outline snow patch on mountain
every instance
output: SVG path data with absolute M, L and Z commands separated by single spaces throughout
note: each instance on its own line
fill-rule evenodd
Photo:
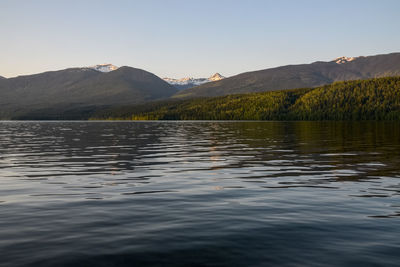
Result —
M 199 78 L 187 77 L 179 79 L 169 78 L 163 78 L 163 80 L 170 84 L 175 86 L 179 89 L 184 89 L 200 85 L 206 83 L 221 80 L 225 78 L 225 77 L 218 73 L 217 73 L 207 78 Z
M 187 77 L 185 78 L 178 79 L 170 78 L 163 78 L 164 80 L 170 84 L 175 85 L 183 85 L 190 84 L 199 85 L 210 81 L 206 78 L 197 78 Z
M 349 62 L 350 62 L 356 59 L 356 57 L 349 57 L 341 56 L 343 57 L 339 57 L 333 60 L 335 63 L 339 64 L 343 64 Z
M 218 73 L 216 73 L 207 79 L 211 80 L 209 81 L 218 81 L 224 79 L 225 77 Z
M 87 67 L 88 68 L 101 72 L 110 72 L 115 70 L 119 68 L 118 67 L 114 65 L 110 64 L 98 64 L 98 65 Z

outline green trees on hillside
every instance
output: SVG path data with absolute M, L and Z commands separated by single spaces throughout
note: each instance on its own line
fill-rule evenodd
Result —
M 340 82 L 314 89 L 301 97 L 296 102 L 290 109 L 295 119 L 312 120 L 383 120 L 400 119 L 400 78 L 380 78 L 361 81 Z
M 95 115 L 96 119 L 156 120 L 396 120 L 400 119 L 400 77 L 392 77 L 355 81 L 337 82 L 330 85 L 314 88 L 275 91 L 260 93 L 255 93 L 231 95 L 221 97 L 166 101 L 131 107 L 124 107 L 103 111 Z

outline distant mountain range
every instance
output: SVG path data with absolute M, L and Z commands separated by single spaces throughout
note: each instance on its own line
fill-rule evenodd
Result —
M 226 78 L 217 73 L 209 78 L 162 79 L 147 71 L 130 67 L 118 67 L 111 64 L 104 64 L 80 68 L 73 68 L 11 78 L 0 77 L 0 119 L 83 119 L 89 117 L 92 111 L 117 106 L 136 105 L 152 101 L 170 98 L 190 98 L 219 96 L 233 94 L 311 87 L 315 87 L 339 81 L 363 79 L 392 76 L 400 76 L 400 53 L 362 57 L 341 57 L 329 62 L 315 62 L 310 64 L 292 65 L 244 73 Z
M 199 86 L 178 92 L 174 97 L 182 98 L 183 97 L 200 97 L 219 96 L 231 94 L 268 91 L 275 90 L 300 88 L 305 87 L 315 87 L 339 81 L 363 79 L 400 75 L 400 53 L 389 54 L 363 57 L 341 57 L 329 62 L 315 62 L 310 64 L 292 65 L 244 73 L 211 83 L 207 83 Z
M 153 74 L 143 70 L 129 67 L 121 67 L 111 71 L 114 67 L 101 65 L 99 66 L 80 68 L 74 68 L 57 71 L 51 71 L 33 75 L 21 76 L 15 78 L 3 79 L 0 80 L 0 118 L 5 119 L 18 117 L 36 113 L 45 114 L 49 114 L 49 118 L 56 118 L 61 114 L 71 114 L 75 112 L 79 113 L 96 107 L 133 104 L 160 99 L 167 98 L 177 92 L 177 89 L 163 80 Z M 107 68 L 111 70 L 108 72 L 104 72 Z
M 175 87 L 179 90 L 187 89 L 190 88 L 207 83 L 224 79 L 225 77 L 218 73 L 215 73 L 215 74 L 211 76 L 208 78 L 196 78 L 188 77 L 179 79 L 169 78 L 163 78 L 163 80 L 164 80 Z

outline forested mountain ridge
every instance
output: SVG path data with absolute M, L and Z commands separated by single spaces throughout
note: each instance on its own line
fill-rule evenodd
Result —
M 103 64 L 90 67 L 68 69 L 6 79 L 0 76 L 0 119 L 87 119 L 101 110 L 108 110 L 123 106 L 137 106 L 147 102 L 149 108 L 154 108 L 154 101 L 171 98 L 176 100 L 183 99 L 230 95 L 231 100 L 240 97 L 235 94 L 245 94 L 251 92 L 264 92 L 295 88 L 314 88 L 342 80 L 360 80 L 374 77 L 400 76 L 400 52 L 391 54 L 353 58 L 341 57 L 329 62 L 316 62 L 311 64 L 293 65 L 246 73 L 216 81 L 210 82 L 193 88 L 180 91 L 172 85 L 153 74 L 143 70 L 129 67 L 117 67 L 111 64 Z M 267 97 L 273 96 L 276 101 L 270 102 L 276 105 L 278 96 L 292 99 L 290 93 L 276 92 Z M 197 118 L 205 114 L 200 107 L 199 111 L 202 115 L 188 114 L 180 109 L 178 117 L 185 117 Z M 240 119 L 254 116 L 254 112 L 249 116 L 251 108 L 248 102 L 245 114 L 239 115 L 231 115 Z M 382 105 L 390 102 L 385 96 Z M 295 106 L 299 112 L 305 107 Z M 243 95 L 245 101 L 252 96 Z M 202 103 L 200 99 L 190 103 Z M 169 101 L 164 103 L 177 103 L 176 101 Z M 259 95 L 261 99 L 268 95 Z M 260 100 L 252 99 L 256 104 Z M 210 114 L 207 118 L 214 119 Z M 222 118 L 220 113 L 216 118 Z M 279 118 L 283 116 L 279 111 Z M 338 105 L 332 101 L 333 106 Z M 208 106 L 211 110 L 214 106 Z M 223 117 L 229 117 L 226 113 Z M 289 110 L 284 111 L 289 114 Z M 214 99 L 209 101 L 218 101 Z
M 91 119 L 116 119 L 139 120 L 400 120 L 400 77 L 387 77 L 353 81 L 339 82 L 315 88 L 310 88 L 274 91 L 259 93 L 238 94 L 219 97 L 167 101 L 150 103 L 146 105 L 116 108 L 101 111 L 94 115 Z
M 365 79 L 381 77 L 400 76 L 400 53 L 392 53 L 381 55 L 352 58 L 349 60 L 343 60 L 344 57 L 328 62 L 316 62 L 309 64 L 291 65 L 262 70 L 243 73 L 238 75 L 226 78 L 222 80 L 198 86 L 178 92 L 174 97 L 177 98 L 188 98 L 218 96 L 241 93 L 260 92 L 285 89 L 292 89 L 306 87 L 315 87 L 339 81 Z

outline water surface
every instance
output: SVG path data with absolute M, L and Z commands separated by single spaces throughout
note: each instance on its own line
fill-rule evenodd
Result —
M 0 266 L 158 266 L 263 266 L 268 265 L 291 266 L 397 266 L 400 260 L 400 124 L 387 122 L 75 122 L 0 122 Z

